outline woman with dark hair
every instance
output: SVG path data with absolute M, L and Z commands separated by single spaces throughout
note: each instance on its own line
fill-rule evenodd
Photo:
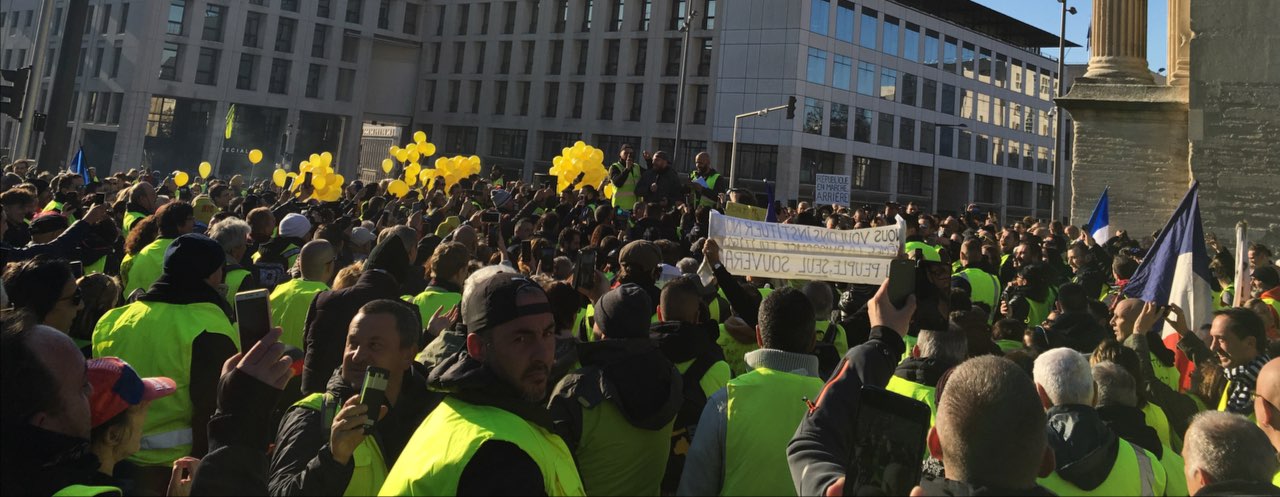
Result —
M 192 232 L 195 220 L 193 207 L 189 204 L 181 202 L 171 202 L 160 207 L 153 216 L 158 226 L 159 235 L 157 239 L 146 246 L 133 256 L 127 273 L 122 269 L 122 274 L 127 275 L 124 279 L 124 294 L 127 300 L 137 289 L 145 291 L 161 276 L 165 252 L 176 238 Z
M 55 328 L 65 333 L 71 330 L 72 323 L 82 306 L 81 294 L 69 265 L 65 260 L 42 257 L 9 264 L 5 269 L 3 278 L 5 290 L 12 306 L 30 311 L 38 323 Z M 86 345 L 78 340 L 78 346 Z

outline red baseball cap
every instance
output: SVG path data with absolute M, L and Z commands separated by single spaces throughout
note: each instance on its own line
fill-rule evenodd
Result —
M 106 357 L 88 360 L 88 376 L 94 391 L 90 400 L 92 427 L 97 427 L 133 406 L 143 402 L 167 396 L 176 392 L 176 384 L 172 379 L 165 377 L 140 378 L 134 369 L 124 361 L 116 357 Z

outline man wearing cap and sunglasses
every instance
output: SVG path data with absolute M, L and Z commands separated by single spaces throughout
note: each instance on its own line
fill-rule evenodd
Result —
M 434 368 L 428 378 L 433 389 L 447 392 L 446 398 L 423 422 L 408 443 L 379 493 L 385 495 L 585 495 L 572 453 L 553 430 L 551 418 L 544 406 L 549 390 L 550 369 L 555 359 L 555 323 L 545 291 L 536 283 L 519 274 L 498 273 L 465 288 L 462 300 L 462 315 L 467 331 L 466 348 Z

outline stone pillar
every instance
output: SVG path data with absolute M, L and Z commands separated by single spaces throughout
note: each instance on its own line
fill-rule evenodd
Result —
M 1085 78 L 1091 82 L 1104 83 L 1152 84 L 1154 80 L 1148 71 L 1146 58 L 1147 10 L 1147 0 L 1094 0 L 1092 18 L 1092 41 L 1091 56 Z
M 1190 74 L 1190 42 L 1193 35 L 1190 26 L 1190 0 L 1168 0 L 1168 39 L 1167 64 L 1168 84 L 1176 86 L 1188 86 Z

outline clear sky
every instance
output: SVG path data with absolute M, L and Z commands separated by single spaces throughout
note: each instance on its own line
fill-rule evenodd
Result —
M 1060 28 L 1061 6 L 1056 0 L 975 0 L 976 2 L 992 8 L 1056 35 Z M 1150 0 L 1148 4 L 1148 64 L 1152 71 L 1166 67 L 1167 38 L 1167 0 Z M 1092 0 L 1068 0 L 1068 5 L 1077 9 L 1077 14 L 1067 16 L 1066 40 L 1080 44 L 1081 48 L 1068 48 L 1066 52 L 1066 63 L 1071 64 L 1083 64 L 1088 62 L 1089 54 L 1085 46 L 1091 18 Z M 1050 55 L 1057 57 L 1056 46 Z

